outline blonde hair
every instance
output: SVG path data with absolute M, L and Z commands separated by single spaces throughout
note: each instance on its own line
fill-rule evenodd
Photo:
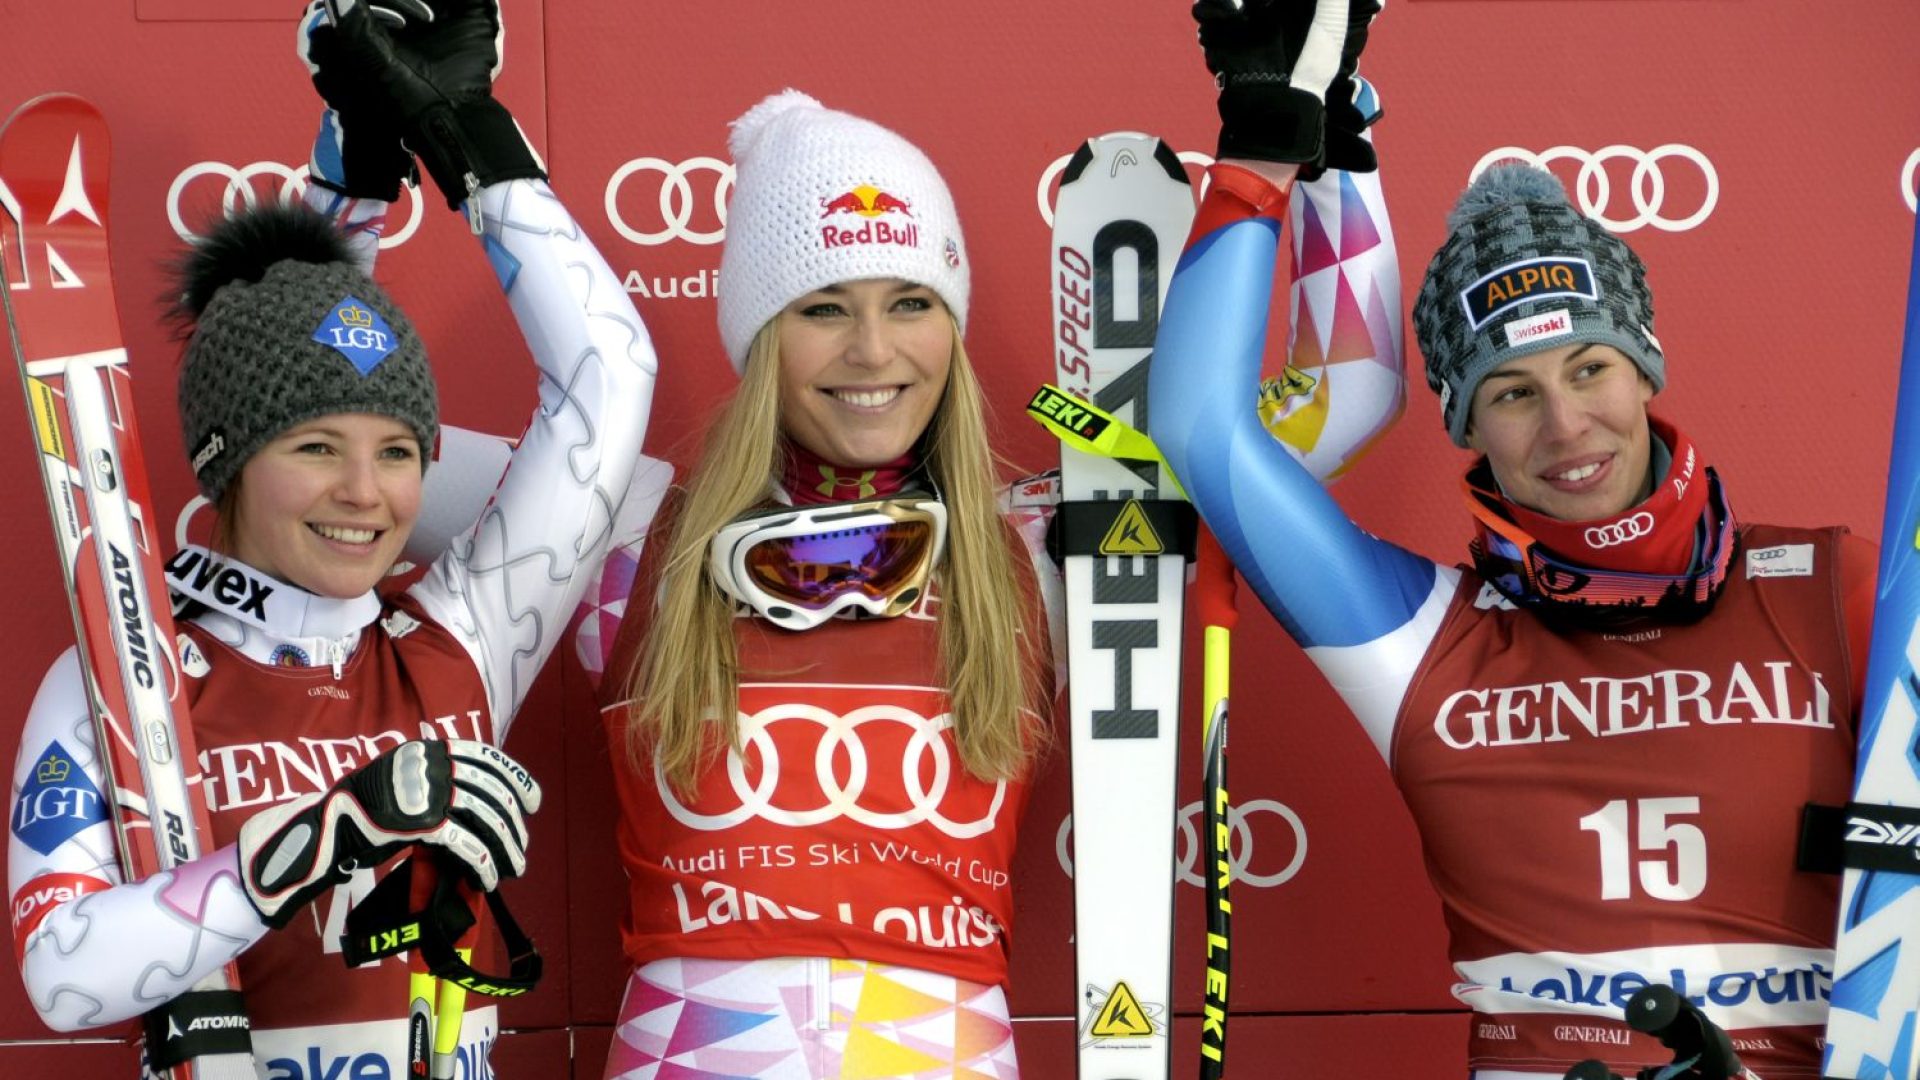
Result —
M 649 757 L 674 789 L 687 792 L 721 746 L 740 746 L 737 703 L 739 672 L 733 605 L 709 575 L 707 554 L 711 538 L 739 513 L 767 502 L 770 478 L 780 472 L 778 315 L 760 328 L 749 347 L 743 380 L 713 426 L 664 545 L 659 602 L 627 684 L 626 745 L 632 763 L 641 767 Z M 996 463 L 987 439 L 984 396 L 955 327 L 947 385 L 923 439 L 926 463 L 948 509 L 947 553 L 935 576 L 940 600 L 940 650 L 955 742 L 964 768 L 982 779 L 1012 778 L 1025 772 L 1047 739 L 1043 716 L 1050 683 L 1045 621 L 1036 617 L 1038 605 L 1032 573 L 1018 565 L 1025 548 L 999 512 Z

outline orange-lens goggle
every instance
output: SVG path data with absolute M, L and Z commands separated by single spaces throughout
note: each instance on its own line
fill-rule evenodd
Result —
M 742 516 L 719 531 L 710 545 L 710 571 L 725 593 L 779 626 L 796 630 L 810 629 L 849 607 L 868 616 L 891 617 L 904 613 L 921 599 L 944 550 L 946 509 L 935 497 L 917 496 L 805 507 L 776 507 Z

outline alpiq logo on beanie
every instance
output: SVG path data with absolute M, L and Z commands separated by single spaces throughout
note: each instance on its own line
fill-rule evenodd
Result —
M 1412 312 L 1429 386 L 1440 396 L 1443 419 L 1452 441 L 1464 447 L 1473 397 L 1481 381 L 1504 361 L 1567 344 L 1590 343 L 1611 345 L 1632 360 L 1658 390 L 1664 385 L 1664 355 L 1652 331 L 1653 311 L 1642 262 L 1622 240 L 1572 207 L 1560 182 L 1551 173 L 1519 163 L 1489 167 L 1464 193 L 1449 216 L 1450 235 L 1432 260 Z

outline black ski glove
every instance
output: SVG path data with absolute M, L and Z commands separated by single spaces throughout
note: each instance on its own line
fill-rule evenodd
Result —
M 312 0 L 301 18 L 296 43 L 297 53 L 327 107 L 308 165 L 311 181 L 351 197 L 396 201 L 402 184 L 418 182 L 412 154 L 403 146 L 400 125 L 370 88 L 332 68 L 322 69 L 311 54 L 311 32 L 330 23 L 332 2 L 351 7 L 357 0 Z M 402 29 L 410 22 L 432 22 L 434 13 L 424 0 L 379 0 L 369 5 L 368 14 L 391 28 Z
M 1363 137 L 1363 132 L 1381 116 L 1377 93 L 1357 75 L 1358 59 L 1367 41 L 1371 22 L 1383 10 L 1381 0 L 1348 0 L 1348 25 L 1338 70 L 1325 93 L 1326 113 L 1324 168 L 1349 172 L 1370 172 L 1378 169 L 1378 161 L 1372 144 Z M 1313 180 L 1315 175 L 1303 175 L 1304 180 Z
M 358 768 L 329 789 L 257 813 L 242 826 L 238 842 L 243 887 L 268 924 L 282 928 L 301 907 L 332 887 L 346 881 L 355 869 L 379 865 L 410 844 L 426 844 L 455 855 L 482 889 L 492 890 L 502 877 L 522 874 L 528 837 L 525 816 L 538 810 L 541 790 L 525 769 L 497 748 L 476 741 L 409 741 Z
M 1326 165 L 1329 85 L 1346 79 L 1343 91 L 1351 102 L 1351 80 L 1368 24 L 1381 7 L 1377 0 L 1197 0 L 1192 9 L 1208 66 L 1220 89 L 1218 107 L 1222 124 L 1217 156 L 1301 164 L 1303 177 L 1317 176 Z M 1342 156 L 1352 161 L 1356 156 L 1342 138 Z M 1362 30 L 1357 41 L 1351 41 L 1355 24 Z
M 406 143 L 456 210 L 484 185 L 517 178 L 545 178 L 545 171 L 507 110 L 491 96 L 492 81 L 500 66 L 501 24 L 496 0 L 430 0 L 434 18 L 429 22 L 409 21 L 404 28 L 392 32 L 362 3 L 342 11 L 335 25 L 316 28 L 311 34 L 310 54 L 318 67 L 355 82 L 398 120 Z

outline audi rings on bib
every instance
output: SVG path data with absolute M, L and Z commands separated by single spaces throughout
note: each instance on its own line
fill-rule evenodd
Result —
M 1594 152 L 1565 144 L 1537 152 L 1514 146 L 1500 147 L 1482 156 L 1470 172 L 1469 184 L 1494 163 L 1515 160 L 1548 170 L 1555 161 L 1578 162 L 1579 171 L 1571 192 L 1584 213 L 1615 233 L 1626 232 L 1649 226 L 1668 232 L 1688 231 L 1704 222 L 1717 205 L 1720 185 L 1715 167 L 1700 150 L 1684 144 L 1666 143 L 1648 151 L 1622 144 L 1607 145 Z M 1666 179 L 1661 162 L 1677 158 L 1689 162 L 1701 173 L 1706 191 L 1698 209 L 1683 218 L 1666 215 Z M 1612 218 L 1605 215 L 1612 199 L 1611 183 L 1605 163 L 1616 160 L 1633 163 L 1633 173 L 1628 189 L 1636 213 L 1630 218 Z
M 656 763 L 657 788 L 667 811 L 681 824 L 700 831 L 722 831 L 754 819 L 791 827 L 813 827 L 844 817 L 870 829 L 899 830 L 927 823 L 953 839 L 971 839 L 993 831 L 1006 796 L 1007 782 L 996 781 L 990 807 L 975 821 L 954 821 L 941 812 L 956 770 L 951 749 L 943 734 L 952 724 L 949 714 L 928 718 L 896 705 L 876 705 L 859 708 L 843 715 L 815 706 L 794 702 L 740 717 L 740 737 L 745 750 L 728 749 L 726 775 L 739 807 L 716 814 L 700 813 L 681 803 Z M 773 800 L 784 776 L 779 746 L 769 729 L 780 723 L 812 723 L 824 731 L 813 755 L 814 779 L 820 790 L 821 805 L 796 808 L 777 806 Z M 898 783 L 910 809 L 893 812 L 876 811 L 861 804 L 872 775 L 860 727 L 874 723 L 903 725 L 910 733 L 899 763 Z M 843 747 L 850 765 L 844 786 L 834 775 L 834 757 Z M 747 779 L 745 753 L 758 754 L 759 780 Z M 921 765 L 929 754 L 934 764 L 931 785 L 921 785 Z
M 1054 193 L 1056 182 L 1072 158 L 1072 154 L 1058 156 L 1042 173 L 1037 184 L 1036 201 L 1041 216 L 1048 229 L 1054 225 L 1054 212 L 1051 197 Z M 1206 189 L 1203 172 L 1215 162 L 1212 156 L 1201 151 L 1179 151 L 1176 156 L 1184 164 L 1197 167 L 1203 174 L 1202 182 L 1196 186 L 1196 198 L 1203 196 Z
M 240 204 L 252 209 L 262 195 L 253 186 L 261 177 L 277 180 L 278 191 L 272 194 L 284 205 L 299 201 L 308 183 L 309 166 L 294 167 L 275 161 L 260 161 L 236 168 L 223 162 L 203 161 L 190 166 L 175 177 L 167 192 L 166 203 L 169 224 L 183 241 L 192 244 L 202 239 L 186 224 L 182 209 L 183 198 L 189 189 L 205 178 L 217 178 L 224 181 L 221 197 L 222 214 L 230 215 Z M 416 188 L 403 188 L 410 206 L 406 222 L 398 230 L 379 239 L 378 246 L 382 251 L 398 246 L 410 238 L 420 225 L 423 214 L 423 205 Z
M 944 550 L 946 511 L 937 497 L 922 493 L 856 502 L 797 507 L 781 506 L 746 513 L 720 529 L 709 545 L 709 570 L 722 591 L 777 626 L 795 631 L 814 628 L 844 610 L 875 617 L 894 617 L 908 611 L 923 598 Z
M 725 238 L 728 195 L 735 181 L 734 165 L 709 156 L 697 156 L 678 163 L 655 157 L 641 157 L 626 162 L 609 178 L 604 197 L 605 211 L 609 222 L 623 237 L 635 244 L 653 247 L 676 239 L 702 246 L 719 244 Z M 634 175 L 658 173 L 662 179 L 658 195 L 658 208 L 665 227 L 654 231 L 637 230 L 623 218 L 618 207 L 618 197 L 624 184 Z M 692 229 L 696 207 L 696 199 L 690 177 L 695 171 L 709 171 L 715 174 L 710 207 L 719 227 L 707 230 Z
M 1650 512 L 1641 511 L 1630 516 L 1604 525 L 1588 527 L 1585 531 L 1584 538 L 1588 545 L 1597 549 L 1616 546 L 1634 541 L 1651 534 L 1654 529 L 1654 518 Z
M 1289 806 L 1276 800 L 1258 799 L 1231 805 L 1228 818 L 1231 835 L 1229 857 L 1233 883 L 1261 888 L 1275 887 L 1292 879 L 1303 865 L 1307 852 L 1307 833 L 1303 822 Z M 1251 820 L 1254 815 L 1262 812 L 1271 814 L 1288 825 L 1294 838 L 1293 854 L 1286 865 L 1273 873 L 1256 873 L 1251 869 L 1255 846 Z M 1194 887 L 1205 887 L 1198 870 L 1204 850 L 1197 823 L 1202 811 L 1202 804 L 1197 800 L 1181 807 L 1177 820 L 1181 840 L 1177 862 L 1179 880 Z M 1059 864 L 1068 877 L 1074 876 L 1068 844 L 1073 815 L 1067 814 L 1056 833 L 1055 848 Z

